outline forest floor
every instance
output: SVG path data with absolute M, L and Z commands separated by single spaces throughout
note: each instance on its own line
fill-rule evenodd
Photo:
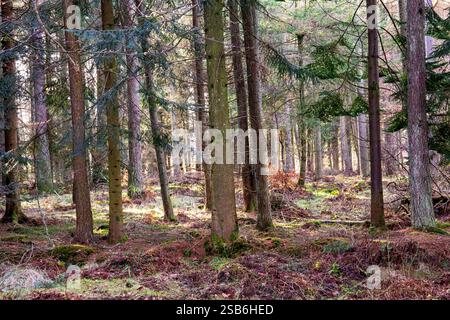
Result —
M 91 193 L 93 208 L 96 242 L 90 246 L 71 245 L 71 237 L 75 224 L 75 215 L 70 194 L 39 196 L 28 194 L 23 196 L 23 210 L 34 221 L 25 225 L 0 225 L 0 299 L 288 299 L 450 299 L 450 236 L 445 234 L 450 228 L 450 214 L 439 215 L 439 233 L 420 232 L 410 229 L 406 210 L 400 208 L 398 192 L 407 181 L 400 180 L 385 187 L 387 230 L 382 232 L 371 229 L 364 221 L 368 220 L 370 192 L 368 182 L 358 177 L 327 177 L 321 182 L 308 182 L 305 191 L 295 187 L 296 177 L 281 174 L 271 178 L 274 230 L 265 233 L 255 230 L 255 215 L 238 211 L 240 238 L 231 245 L 211 251 L 209 222 L 210 214 L 202 209 L 202 179 L 194 172 L 172 182 L 170 186 L 178 222 L 164 222 L 157 181 L 150 181 L 145 200 L 129 200 L 124 190 L 125 225 L 126 239 L 118 245 L 109 245 L 106 240 L 108 220 L 108 199 L 106 187 Z M 368 266 L 377 265 L 381 271 L 381 289 L 367 289 Z M 67 269 L 69 265 L 77 265 L 82 269 L 80 286 L 67 286 Z M 32 275 L 41 282 L 32 289 L 17 290 L 13 285 Z M 238 208 L 242 208 L 242 192 L 237 191 Z

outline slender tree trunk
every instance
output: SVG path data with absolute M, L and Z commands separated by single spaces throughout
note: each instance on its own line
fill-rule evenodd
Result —
M 377 27 L 373 28 L 368 27 L 368 80 L 369 120 L 370 158 L 371 170 L 371 224 L 376 227 L 385 227 L 384 215 L 383 188 L 382 181 L 381 156 L 380 117 L 380 96 L 378 60 L 379 56 L 378 39 L 378 32 Z M 377 4 L 377 0 L 367 0 L 367 7 L 373 6 Z M 370 14 L 368 9 L 368 19 Z
M 285 155 L 284 172 L 288 173 L 292 173 L 294 170 L 294 160 L 292 146 L 292 127 L 290 115 L 291 115 L 291 110 L 289 106 L 287 106 L 286 114 L 285 117 L 286 121 L 285 130 L 286 134 L 285 145 Z
M 334 174 L 339 172 L 339 137 L 339 124 L 337 119 L 334 119 L 332 125 L 332 136 L 331 140 L 332 158 L 332 170 Z
M 353 171 L 352 162 L 351 140 L 350 135 L 350 122 L 347 116 L 341 116 L 340 119 L 340 133 L 341 147 L 341 151 L 343 163 L 344 175 L 347 176 L 351 176 Z
M 152 71 L 150 61 L 147 61 L 146 57 L 148 50 L 148 38 L 144 35 L 141 39 L 141 45 L 143 56 L 141 64 L 144 66 L 145 82 L 146 96 L 149 109 L 150 117 L 152 138 L 155 149 L 156 159 L 161 191 L 161 195 L 164 211 L 164 219 L 170 221 L 175 221 L 176 219 L 174 213 L 169 191 L 169 182 L 167 173 L 167 169 L 165 161 L 164 142 L 163 136 L 161 130 L 160 120 L 158 118 L 158 106 L 155 97 L 155 91 Z M 142 17 L 144 8 L 141 0 L 137 0 L 137 7 L 141 26 L 143 22 Z
M 233 73 L 237 100 L 238 112 L 238 127 L 246 133 L 248 130 L 248 116 L 247 91 L 242 60 L 241 45 L 241 36 L 240 34 L 238 4 L 237 0 L 228 0 L 228 7 L 230 14 L 230 30 L 232 50 L 233 68 Z M 242 167 L 242 173 L 244 209 L 247 213 L 256 209 L 256 193 L 255 186 L 256 184 L 255 177 L 252 173 L 249 157 L 249 140 L 247 135 L 245 141 L 245 163 Z
M 176 129 L 177 129 L 177 119 L 176 110 L 172 110 L 171 115 L 171 128 L 173 134 Z M 181 168 L 179 163 L 178 162 L 174 162 L 172 165 L 172 169 L 173 171 L 172 173 L 174 177 L 179 177 L 181 174 Z M 183 142 L 179 142 L 177 143 L 181 143 Z M 170 167 L 169 164 L 168 167 Z
M 105 59 L 103 67 L 105 79 L 105 93 L 108 93 L 108 101 L 106 102 L 107 118 L 108 150 L 109 205 L 109 234 L 108 241 L 111 243 L 116 243 L 122 240 L 123 234 L 123 219 L 122 196 L 121 173 L 120 141 L 120 132 L 119 109 L 118 99 L 116 90 L 117 75 L 118 69 L 116 59 L 113 55 L 108 55 Z M 115 28 L 113 4 L 112 0 L 101 0 L 102 20 L 102 30 L 107 32 Z
M 310 127 L 307 131 L 309 139 L 307 139 L 307 171 L 311 174 L 313 174 L 314 170 L 314 140 L 313 142 L 314 135 L 313 131 Z
M 209 102 L 210 110 L 210 123 L 213 129 L 220 130 L 222 137 L 226 137 L 226 129 L 230 128 L 230 120 L 227 87 L 227 75 L 225 65 L 224 34 L 224 22 L 223 13 L 224 5 L 223 0 L 211 0 L 204 3 L 204 11 L 207 66 Z M 232 240 L 238 231 L 237 216 L 236 212 L 233 164 L 221 164 L 213 163 L 211 173 L 213 203 L 211 228 L 213 236 L 227 241 Z M 228 152 L 224 143 L 217 148 L 223 148 L 223 158 L 225 161 Z
M 141 129 L 141 103 L 139 82 L 138 75 L 138 58 L 135 50 L 127 46 L 127 54 L 126 58 L 127 66 L 127 98 L 128 120 L 128 142 L 129 146 L 128 181 L 128 196 L 131 198 L 138 198 L 143 195 L 144 189 L 142 162 Z M 122 25 L 126 28 L 132 28 L 135 24 L 136 8 L 133 0 L 122 0 L 121 4 L 122 18 Z M 129 42 L 133 39 L 128 39 L 125 41 Z
M 250 116 L 250 126 L 258 132 L 262 129 L 262 100 L 260 88 L 259 46 L 257 37 L 258 33 L 257 27 L 256 0 L 250 0 L 248 1 L 241 1 L 241 11 L 243 24 L 247 71 L 249 112 Z M 259 161 L 254 167 L 256 174 L 257 199 L 258 205 L 257 228 L 260 230 L 267 230 L 273 227 L 269 195 L 269 188 L 268 179 L 264 171 L 269 169 Z M 257 152 L 260 156 L 261 143 L 266 143 L 257 139 Z
M 202 47 L 202 39 L 200 31 L 199 10 L 200 3 L 199 0 L 192 0 L 193 27 L 196 31 L 193 42 L 195 55 L 195 79 L 196 85 L 195 89 L 196 95 L 196 100 L 198 109 L 196 112 L 196 120 L 202 122 L 202 136 L 207 127 L 208 119 L 205 111 L 206 105 L 205 101 L 204 72 L 203 63 L 204 55 Z M 205 207 L 208 211 L 212 209 L 211 171 L 211 166 L 203 161 L 203 156 L 202 158 L 202 166 L 205 178 Z M 206 142 L 202 140 L 202 150 L 206 147 Z
M 305 121 L 299 116 L 297 120 L 298 125 L 299 145 L 299 175 L 298 184 L 301 188 L 305 186 L 307 157 L 307 151 L 306 128 Z M 299 58 L 299 67 L 303 66 L 303 53 L 304 45 L 303 47 L 304 34 L 296 34 L 298 50 Z M 304 81 L 299 79 L 299 108 L 301 112 L 304 107 L 305 101 Z
M 386 121 L 385 126 L 385 132 L 384 136 L 385 140 L 385 175 L 390 176 L 394 175 L 397 170 L 397 161 L 395 143 L 395 137 L 393 133 L 391 133 L 387 132 L 388 124 Z
M 68 60 L 71 108 L 72 116 L 73 156 L 72 160 L 73 172 L 73 196 L 76 207 L 76 220 L 75 241 L 82 243 L 87 243 L 92 241 L 93 235 L 93 220 L 92 216 L 86 160 L 85 124 L 84 126 L 85 114 L 83 83 L 83 68 L 80 55 L 81 54 L 79 38 L 69 31 L 65 31 L 66 48 L 68 52 Z M 75 2 L 71 0 L 64 0 L 65 27 L 67 28 L 66 23 L 70 13 L 67 13 L 67 8 Z
M 96 66 L 96 96 L 97 100 L 96 115 L 96 144 L 92 153 L 92 178 L 94 184 L 99 184 L 106 183 L 108 174 L 107 169 L 107 131 L 106 109 L 104 99 L 105 79 L 101 64 L 99 61 Z
M 321 123 L 317 124 L 314 131 L 315 131 L 314 138 L 315 168 L 315 172 L 314 176 L 315 180 L 319 180 L 322 178 L 323 164 L 323 157 L 321 135 L 321 129 L 320 124 Z
M 361 114 L 357 116 L 358 138 L 358 142 L 360 158 L 360 174 L 364 177 L 368 177 L 370 174 L 370 165 L 368 139 L 368 132 L 367 128 L 368 118 L 366 114 Z
M 362 177 L 368 177 L 370 174 L 369 143 L 367 126 L 368 122 L 367 114 L 359 114 L 356 120 L 357 133 L 356 135 L 357 139 L 358 159 L 359 168 L 359 172 Z M 364 58 L 364 48 L 363 41 L 359 38 L 356 48 L 358 55 L 359 62 L 357 70 L 359 79 L 359 86 L 357 89 L 358 96 L 363 99 L 365 92 L 364 69 L 361 62 Z M 360 0 L 356 0 L 356 5 L 360 5 Z
M 15 159 L 18 147 L 18 119 L 16 101 L 17 87 L 16 62 L 16 58 L 15 54 L 11 54 L 3 59 L 2 72 L 4 80 L 8 84 L 5 86 L 7 92 L 3 92 L 3 100 L 5 124 L 4 130 L 5 148 L 5 155 L 3 159 L 7 160 L 4 164 L 4 184 L 6 196 L 5 212 L 1 222 L 24 222 L 26 218 L 21 209 L 20 196 L 20 187 L 18 179 L 19 170 Z M 2 43 L 2 51 L 6 52 L 13 49 L 14 45 L 13 40 L 13 23 L 14 19 L 13 8 L 13 0 L 1 0 L 2 25 L 7 25 L 3 32 Z
M 45 62 L 44 55 L 45 49 L 44 32 L 41 26 L 37 26 L 33 31 L 32 41 L 33 45 L 33 53 L 31 78 L 33 89 L 33 98 L 35 134 L 35 159 L 36 185 L 39 192 L 47 192 L 52 190 L 53 186 L 51 164 L 48 135 L 48 128 L 47 109 L 45 101 Z M 34 0 L 34 7 L 38 10 L 44 0 Z
M 425 36 L 424 32 L 425 24 L 425 11 L 424 0 L 410 0 L 407 2 L 408 22 L 408 129 L 409 151 L 409 173 L 411 218 L 413 227 L 418 228 L 427 228 L 435 226 L 435 220 L 432 201 L 432 194 L 430 176 L 430 165 L 428 141 L 428 125 L 426 111 L 426 79 L 425 56 Z

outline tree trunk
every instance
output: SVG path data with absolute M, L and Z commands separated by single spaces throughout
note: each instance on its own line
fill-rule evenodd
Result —
M 92 241 L 93 235 L 93 224 L 86 161 L 86 152 L 85 129 L 84 121 L 85 117 L 84 97 L 83 86 L 83 68 L 80 55 L 80 45 L 78 37 L 71 32 L 67 31 L 65 33 L 66 48 L 68 52 L 69 81 L 70 87 L 70 97 L 72 117 L 73 155 L 72 161 L 73 171 L 73 196 L 76 207 L 76 220 L 75 241 L 82 243 L 87 243 Z M 67 8 L 75 2 L 71 0 L 64 0 L 65 27 L 67 28 L 66 24 L 68 17 Z
M 200 32 L 199 9 L 200 4 L 199 0 L 192 0 L 193 27 L 196 32 L 193 40 L 195 56 L 195 79 L 196 85 L 195 89 L 197 106 L 196 116 L 196 120 L 202 122 L 202 136 L 207 127 L 208 120 L 205 110 L 206 106 L 205 99 L 204 74 L 203 61 L 204 57 Z M 211 166 L 203 161 L 203 156 L 201 160 L 205 179 L 205 207 L 208 211 L 212 209 L 211 171 Z M 206 147 L 206 142 L 202 140 L 202 150 Z
M 31 78 L 33 89 L 33 95 L 32 95 L 35 131 L 35 162 L 36 184 L 38 192 L 50 192 L 53 188 L 51 162 L 48 135 L 48 128 L 47 109 L 45 101 L 45 63 L 44 54 L 45 50 L 44 33 L 42 26 L 34 27 L 32 39 L 33 47 L 33 53 Z M 44 0 L 35 0 L 34 7 L 38 10 Z
M 144 35 L 141 39 L 141 46 L 143 54 L 143 58 L 141 63 L 144 67 L 146 96 L 149 109 L 150 117 L 152 138 L 155 149 L 156 159 L 161 191 L 161 195 L 164 211 L 164 219 L 168 221 L 175 221 L 176 219 L 174 213 L 169 191 L 169 182 L 167 173 L 167 169 L 165 161 L 164 143 L 157 112 L 158 108 L 157 102 L 155 98 L 155 92 L 153 79 L 153 75 L 150 63 L 150 61 L 145 60 L 148 53 L 148 38 Z M 139 2 L 137 10 L 139 14 L 140 23 L 142 26 L 142 16 L 144 8 L 142 2 Z
M 237 100 L 238 112 L 238 127 L 245 132 L 248 132 L 247 93 L 242 59 L 241 46 L 241 36 L 240 34 L 238 4 L 237 0 L 228 0 L 228 9 L 230 13 L 230 31 L 232 51 L 234 81 Z M 249 160 L 249 140 L 247 135 L 245 141 L 245 162 L 242 166 L 242 173 L 243 192 L 244 210 L 248 212 L 256 210 L 256 192 L 255 187 L 256 183 Z
M 138 76 L 138 58 L 135 50 L 127 46 L 127 53 L 126 57 L 127 69 L 127 98 L 128 120 L 128 147 L 129 151 L 128 174 L 128 196 L 131 198 L 138 198 L 142 196 L 144 191 L 143 179 L 142 158 L 141 133 L 141 105 L 139 81 Z M 133 0 L 122 0 L 121 4 L 122 18 L 122 25 L 126 28 L 132 28 L 135 24 L 136 8 Z M 127 43 L 133 39 L 126 39 Z
M 314 176 L 315 180 L 319 180 L 322 178 L 323 160 L 322 144 L 320 123 L 318 123 L 315 128 L 314 140 L 315 166 L 315 172 Z
M 359 151 L 360 159 L 359 164 L 360 162 L 360 174 L 364 177 L 368 177 L 370 174 L 370 162 L 369 158 L 368 133 L 367 127 L 368 119 L 366 114 L 360 114 L 357 118 L 358 140 Z
M 211 0 L 204 3 L 205 35 L 206 42 L 205 45 L 207 61 L 208 86 L 210 113 L 210 123 L 212 128 L 220 130 L 222 137 L 226 137 L 226 129 L 230 128 L 230 119 L 228 102 L 227 75 L 225 65 L 224 36 L 224 22 L 223 13 L 224 5 L 223 0 Z M 212 221 L 211 226 L 212 236 L 227 241 L 231 240 L 237 235 L 238 229 L 235 200 L 235 196 L 233 164 L 224 164 L 213 163 L 211 171 L 212 193 L 213 198 Z M 224 143 L 217 148 L 223 148 L 223 159 L 227 158 L 227 149 Z
M 351 176 L 353 172 L 352 161 L 351 141 L 350 132 L 350 122 L 347 116 L 341 116 L 340 119 L 340 133 L 341 147 L 341 151 L 343 163 L 344 175 L 347 176 Z
M 108 153 L 109 204 L 109 232 L 108 241 L 111 243 L 116 243 L 122 240 L 123 234 L 123 219 L 122 196 L 121 173 L 120 141 L 120 132 L 119 109 L 118 99 L 116 90 L 117 75 L 118 69 L 116 59 L 113 55 L 108 55 L 105 59 L 103 69 L 105 80 L 105 93 L 108 93 L 108 101 L 106 101 L 107 119 Z M 101 0 L 102 20 L 102 30 L 107 32 L 115 29 L 114 20 L 114 13 L 112 0 Z
M 428 138 L 428 126 L 426 110 L 426 79 L 425 56 L 425 37 L 424 33 L 425 21 L 425 8 L 423 0 L 410 0 L 407 2 L 408 49 L 408 130 L 409 152 L 409 179 L 411 204 L 410 202 L 412 226 L 416 228 L 427 228 L 435 226 L 435 220 L 432 201 L 432 195 L 430 178 Z
M 382 181 L 381 156 L 380 117 L 380 96 L 378 60 L 379 56 L 378 39 L 378 32 L 377 27 L 373 28 L 368 28 L 368 87 L 369 115 L 369 128 L 370 150 L 370 155 L 371 193 L 371 224 L 376 227 L 384 227 L 385 223 L 384 218 L 383 186 Z M 377 0 L 367 0 L 367 8 L 377 5 Z M 370 13 L 368 8 L 368 20 Z
M 332 123 L 332 135 L 331 139 L 332 159 L 332 168 L 333 174 L 335 174 L 339 172 L 339 137 L 339 124 L 337 119 L 334 119 Z
M 250 126 L 258 132 L 262 129 L 262 100 L 260 88 L 260 75 L 259 46 L 257 38 L 258 32 L 257 27 L 256 4 L 255 0 L 241 1 L 241 10 L 243 26 L 246 59 L 248 88 L 248 97 L 250 120 Z M 258 161 L 258 164 L 253 167 L 256 174 L 256 182 L 258 209 L 257 224 L 258 230 L 267 230 L 273 227 L 269 195 L 269 188 L 268 179 L 264 171 L 268 170 L 267 166 Z M 257 154 L 260 156 L 261 143 L 266 143 L 257 138 Z
M 291 110 L 289 106 L 285 107 L 287 108 L 285 116 L 286 123 L 285 128 L 286 137 L 285 142 L 285 153 L 284 172 L 288 173 L 292 173 L 294 170 L 294 160 L 292 148 L 292 132 L 291 117 L 290 119 L 291 114 Z
M 172 134 L 174 134 L 174 132 L 177 128 L 177 118 L 176 111 L 178 110 L 172 110 L 171 115 L 171 126 Z M 181 174 L 181 169 L 180 164 L 177 160 L 176 162 L 173 162 L 172 167 L 173 172 L 172 173 L 174 177 L 179 177 Z M 177 142 L 179 143 L 183 143 L 182 140 L 181 142 Z M 175 147 L 175 146 L 176 145 L 172 146 Z M 169 164 L 168 167 L 170 167 Z
M 395 137 L 393 133 L 386 132 L 388 125 L 387 121 L 385 124 L 385 132 L 384 136 L 385 140 L 385 175 L 390 176 L 394 175 L 397 170 L 397 159 L 396 152 Z
M 5 124 L 4 130 L 5 146 L 5 154 L 2 158 L 7 160 L 4 164 L 4 186 L 6 195 L 5 212 L 1 222 L 24 222 L 26 218 L 21 209 L 20 196 L 20 187 L 18 179 L 19 170 L 15 159 L 18 146 L 18 118 L 15 97 L 17 93 L 17 80 L 15 54 L 11 54 L 4 58 L 2 68 L 3 79 L 7 84 L 5 88 L 7 92 L 3 92 L 3 101 Z M 2 0 L 1 4 L 2 24 L 7 26 L 3 32 L 2 43 L 2 49 L 5 51 L 12 50 L 14 46 L 13 39 L 13 24 L 14 20 L 13 9 L 13 0 Z
M 107 131 L 107 119 L 104 99 L 105 79 L 101 64 L 99 61 L 96 66 L 96 96 L 97 100 L 96 115 L 96 144 L 91 153 L 92 155 L 92 175 L 93 183 L 97 185 L 98 184 L 106 183 L 108 174 L 107 169 Z
M 311 139 L 307 139 L 307 171 L 311 174 L 313 174 L 314 170 L 314 140 L 313 142 L 314 135 L 313 131 L 310 127 L 307 131 L 308 135 L 310 138 Z
M 307 151 L 306 128 L 305 121 L 299 115 L 297 121 L 298 126 L 299 146 L 299 178 L 297 184 L 301 187 L 305 187 L 307 156 Z M 296 34 L 299 58 L 299 67 L 303 66 L 303 53 L 304 45 L 303 47 L 304 34 Z M 305 98 L 304 81 L 300 79 L 299 82 L 299 111 L 302 111 L 305 103 Z

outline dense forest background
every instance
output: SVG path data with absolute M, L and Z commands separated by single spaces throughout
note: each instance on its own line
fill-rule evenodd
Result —
M 449 72 L 450 38 L 449 1 L 413 0 L 314 0 L 294 1 L 255 0 L 1 0 L 0 147 L 1 161 L 0 298 L 65 299 L 104 298 L 174 298 L 379 299 L 450 298 L 450 165 Z M 266 139 L 244 139 L 242 164 L 209 163 L 193 151 L 211 145 L 213 137 L 176 139 L 177 130 L 206 132 L 212 128 L 225 135 L 226 129 L 269 129 Z M 251 163 L 251 152 L 276 154 L 270 163 Z M 222 146 L 213 150 L 236 160 L 239 152 Z M 380 273 L 380 286 L 372 289 L 367 280 Z M 274 153 L 273 132 L 280 148 Z M 174 154 L 181 144 L 188 152 Z

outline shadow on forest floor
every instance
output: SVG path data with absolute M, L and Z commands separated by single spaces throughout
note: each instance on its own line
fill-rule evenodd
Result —
M 205 245 L 209 238 L 209 213 L 203 210 L 201 177 L 194 172 L 171 183 L 171 191 L 178 222 L 162 222 L 162 207 L 155 181 L 150 181 L 147 200 L 129 200 L 124 190 L 124 201 L 126 241 L 115 246 L 107 245 L 108 206 L 107 189 L 97 190 L 91 195 L 95 224 L 95 243 L 91 246 L 71 245 L 75 214 L 69 194 L 40 197 L 38 206 L 36 199 L 29 196 L 23 204 L 25 212 L 34 222 L 26 225 L 0 225 L 0 299 L 92 299 L 330 299 L 450 299 L 450 239 L 449 235 L 418 232 L 409 228 L 407 215 L 396 199 L 396 195 L 386 188 L 386 214 L 388 231 L 378 233 L 367 226 L 370 194 L 368 182 L 356 177 L 327 177 L 321 182 L 309 182 L 303 191 L 295 186 L 296 177 L 280 174 L 271 178 L 271 195 L 275 229 L 264 234 L 255 230 L 255 214 L 238 211 L 240 236 L 233 248 L 219 254 L 210 254 Z M 366 286 L 368 276 L 367 267 L 377 265 L 381 271 L 381 289 L 369 290 Z M 74 264 L 81 268 L 81 281 L 78 286 L 67 287 L 67 267 Z M 449 231 L 448 217 L 439 217 L 441 229 Z M 19 281 L 31 274 L 37 279 L 30 285 Z M 24 285 L 25 290 L 10 290 L 15 280 Z M 237 205 L 241 207 L 242 193 L 237 189 Z M 11 276 L 18 274 L 23 278 L 18 280 Z M 41 222 L 44 214 L 46 225 Z

